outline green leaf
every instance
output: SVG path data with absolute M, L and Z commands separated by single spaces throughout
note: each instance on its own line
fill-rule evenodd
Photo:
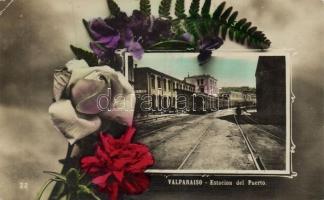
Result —
M 142 11 L 145 15 L 150 16 L 151 14 L 151 9 L 150 0 L 140 0 L 140 11 Z
M 159 42 L 153 45 L 148 49 L 153 50 L 170 50 L 168 49 L 177 50 L 186 50 L 193 49 L 194 47 L 192 44 L 184 41 L 178 40 L 167 40 L 169 41 L 165 41 Z
M 249 28 L 247 31 L 248 34 L 253 34 L 257 29 L 258 28 L 254 26 L 254 27 Z
M 35 199 L 37 200 L 41 200 L 43 194 L 48 186 L 53 182 L 55 181 L 51 179 L 47 181 L 42 187 L 40 191 L 37 195 Z
M 190 6 L 189 13 L 191 17 L 195 18 L 199 16 L 199 10 L 200 4 L 200 0 L 192 0 L 192 2 Z
M 86 29 L 88 34 L 92 40 L 96 40 L 95 39 L 92 34 L 90 30 L 88 21 L 84 19 L 82 19 L 83 25 L 84 25 Z
M 74 168 L 73 168 L 69 169 L 69 170 L 66 175 L 66 183 L 68 187 L 68 188 L 72 189 L 70 188 L 77 188 L 78 184 L 79 186 L 80 175 L 78 170 Z
M 221 36 L 224 41 L 226 38 L 228 27 L 226 24 L 222 26 L 221 27 Z
M 113 0 L 107 0 L 108 7 L 110 11 L 111 15 L 116 16 L 118 16 L 120 13 L 121 12 L 119 7 L 117 3 Z
M 226 2 L 225 1 L 221 3 L 216 9 L 213 14 L 213 20 L 219 20 L 225 6 Z
M 197 26 L 197 20 L 194 18 L 187 18 L 185 21 L 185 25 L 187 32 L 188 32 L 194 36 L 195 40 L 198 40 L 200 34 Z
M 173 0 L 162 0 L 159 7 L 159 16 L 161 17 L 170 18 L 170 17 L 171 1 Z
M 64 180 L 66 180 L 66 176 L 56 172 L 48 171 L 44 171 L 44 173 L 48 174 L 52 176 L 53 176 L 58 179 L 66 181 Z
M 202 8 L 201 13 L 202 17 L 206 18 L 210 18 L 210 14 L 211 0 L 205 0 L 205 2 Z
M 90 188 L 85 185 L 79 185 L 79 188 L 77 192 L 78 200 L 83 199 L 85 199 L 90 200 L 88 199 L 100 200 L 100 199 Z
M 229 29 L 229 36 L 230 40 L 233 40 L 234 38 L 235 31 L 231 26 Z
M 244 23 L 246 23 L 247 20 L 244 18 L 240 20 L 234 25 L 234 26 L 238 31 Z
M 233 8 L 232 7 L 228 7 L 230 8 L 227 8 L 221 16 L 220 19 L 222 22 L 226 22 L 227 18 L 229 17 L 231 13 Z
M 236 12 L 233 12 L 231 16 L 230 16 L 228 20 L 228 24 L 231 25 L 235 22 L 235 20 L 238 15 L 238 11 L 234 11 Z
M 203 37 L 209 35 L 213 32 L 211 28 L 211 21 L 212 23 L 211 19 L 207 18 L 201 18 L 200 20 L 196 20 L 198 21 L 197 24 L 197 28 L 200 36 Z
M 184 0 L 178 0 L 176 1 L 175 10 L 175 15 L 180 19 L 186 18 L 184 3 Z
M 70 45 L 70 47 L 72 51 L 75 55 L 77 59 L 83 59 L 87 62 L 89 66 L 98 66 L 98 60 L 95 54 L 91 52 L 84 50 L 80 48 L 78 48 L 72 45 Z
M 246 32 L 248 29 L 252 24 L 253 23 L 250 22 L 246 23 L 242 26 L 241 31 Z

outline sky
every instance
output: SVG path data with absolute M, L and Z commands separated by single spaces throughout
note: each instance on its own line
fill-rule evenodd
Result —
M 218 80 L 218 87 L 235 87 L 244 86 L 255 87 L 255 71 L 257 63 L 257 56 L 253 57 L 243 58 L 237 57 L 227 57 L 214 55 L 209 62 L 205 65 L 199 66 L 196 53 L 145 53 L 141 60 L 137 61 L 138 67 L 149 67 L 182 80 L 189 75 L 189 76 L 206 74 L 210 75 L 214 77 Z

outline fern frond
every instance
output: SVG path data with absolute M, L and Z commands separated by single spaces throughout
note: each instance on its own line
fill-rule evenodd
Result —
M 120 13 L 121 12 L 119 7 L 117 3 L 113 0 L 107 0 L 108 7 L 110 11 L 111 15 L 116 16 L 118 16 Z
M 221 16 L 220 19 L 222 22 L 226 22 L 231 13 L 233 8 L 232 7 L 228 7 L 230 8 L 227 8 Z
M 192 0 L 192 2 L 190 6 L 189 13 L 191 17 L 195 18 L 199 16 L 200 0 Z
M 150 0 L 140 0 L 140 11 L 142 11 L 145 15 L 150 16 L 151 14 L 151 9 Z
M 213 19 L 213 27 L 215 35 L 220 35 L 225 40 L 228 33 L 230 40 L 234 40 L 239 43 L 244 44 L 246 43 L 249 47 L 254 48 L 259 48 L 264 49 L 269 47 L 271 43 L 261 31 L 257 31 L 257 27 L 251 27 L 252 23 L 248 21 L 244 18 L 236 22 L 235 21 L 239 13 L 236 11 L 232 13 L 233 9 L 232 7 L 225 9 L 225 2 L 222 2 L 216 9 L 213 14 L 212 21 Z
M 225 6 L 226 2 L 225 1 L 221 3 L 216 9 L 213 14 L 213 20 L 219 20 Z
M 202 17 L 207 18 L 211 17 L 210 16 L 209 11 L 210 13 L 211 1 L 212 0 L 205 0 L 205 2 L 202 8 L 201 13 Z
M 184 3 L 184 0 L 178 0 L 176 1 L 175 10 L 175 15 L 180 19 L 186 18 Z
M 188 32 L 192 35 L 194 36 L 196 42 L 198 40 L 200 33 L 199 35 L 199 30 L 197 26 L 197 21 L 195 19 L 191 18 L 187 18 L 185 21 L 185 27 L 187 31 Z
M 171 1 L 173 0 L 162 0 L 160 5 L 159 8 L 159 16 L 161 17 L 170 18 L 170 17 Z
M 236 17 L 237 19 L 238 13 L 238 11 L 233 12 L 235 13 L 231 13 L 233 14 L 229 17 L 228 22 L 229 25 L 233 25 L 233 22 L 234 24 Z

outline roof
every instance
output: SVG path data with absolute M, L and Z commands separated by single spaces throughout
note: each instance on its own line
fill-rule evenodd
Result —
M 183 80 L 178 79 L 174 77 L 161 72 L 156 70 L 149 67 L 142 67 L 138 68 L 134 68 L 134 71 L 143 71 L 148 72 L 159 75 L 163 77 L 165 77 L 176 80 L 177 81 L 191 86 L 195 87 L 195 85 L 188 83 Z
M 285 64 L 286 66 L 285 56 L 259 56 L 259 57 L 256 70 L 255 75 L 257 75 L 262 72 L 280 71 L 285 71 Z
M 201 75 L 197 75 L 185 77 L 185 79 L 188 78 L 211 78 L 217 81 L 217 79 L 212 76 L 208 74 L 205 74 Z

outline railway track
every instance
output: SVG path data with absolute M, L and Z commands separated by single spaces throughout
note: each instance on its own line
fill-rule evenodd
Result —
M 182 169 L 189 159 L 191 155 L 195 152 L 202 140 L 209 130 L 212 124 L 210 124 L 207 128 L 199 137 L 197 141 L 197 143 L 195 143 L 195 144 L 190 150 L 187 155 L 186 155 L 181 163 L 177 169 L 179 170 Z
M 262 161 L 261 157 L 258 154 L 256 150 L 253 146 L 249 138 L 244 132 L 238 121 L 238 120 L 235 114 L 233 114 L 234 119 L 238 127 L 246 145 L 248 149 L 254 164 L 257 170 L 266 170 L 266 168 Z
M 244 116 L 245 119 L 249 119 L 247 120 L 242 119 L 244 120 L 245 121 L 249 121 L 253 123 L 254 126 L 255 124 L 255 128 L 263 132 L 264 133 L 265 133 L 269 136 L 274 139 L 278 142 L 283 143 L 285 143 L 285 139 L 282 138 L 270 132 L 270 131 L 260 127 L 260 123 L 250 117 L 246 115 L 245 115 L 241 115 L 241 119 L 242 117 L 243 116 Z
M 149 125 L 147 125 L 144 127 L 138 129 L 145 129 L 145 132 L 139 133 L 136 137 L 136 139 L 141 139 L 149 136 L 155 133 L 156 132 L 160 131 L 167 128 L 175 125 L 184 121 L 188 119 L 189 116 L 181 116 L 181 118 L 177 120 L 176 119 L 180 116 L 175 115 L 173 116 L 169 116 L 169 119 L 162 121 L 162 125 L 160 124 L 152 123 Z M 137 124 L 139 126 L 144 124 Z M 172 122 L 174 123 L 169 123 Z M 146 131 L 147 130 L 149 131 Z

